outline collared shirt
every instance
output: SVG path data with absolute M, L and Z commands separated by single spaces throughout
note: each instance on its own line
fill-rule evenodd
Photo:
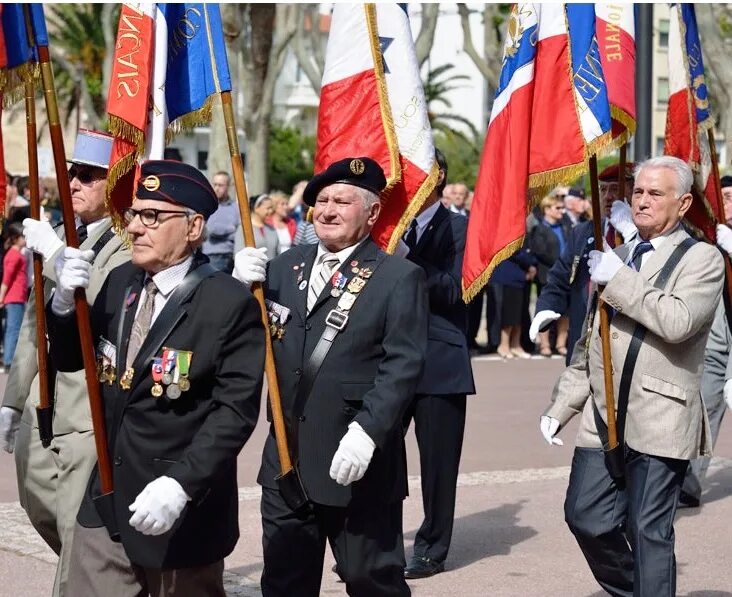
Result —
M 188 272 L 193 261 L 193 256 L 190 256 L 182 262 L 172 266 L 153 275 L 152 278 L 158 290 L 155 296 L 155 301 L 151 324 L 152 325 L 166 304 L 173 292 L 183 281 Z M 137 308 L 136 317 L 146 297 L 146 293 L 143 283 L 143 288 Z M 146 276 L 145 281 L 150 277 Z
M 468 216 L 468 211 L 464 208 L 457 209 L 452 203 L 449 207 L 450 211 L 466 217 Z
M 206 223 L 206 230 L 208 235 L 202 247 L 204 254 L 209 255 L 220 254 L 228 255 L 233 254 L 235 249 L 235 239 L 237 231 L 240 227 L 241 223 L 238 203 L 231 198 L 227 198 L 219 203 L 217 210 L 209 217 Z M 270 255 L 271 259 L 276 255 Z
M 338 266 L 333 269 L 334 272 L 337 271 L 350 256 L 360 244 L 362 244 L 368 237 L 368 235 L 353 245 L 335 253 L 335 255 L 338 259 Z M 319 243 L 313 267 L 310 276 L 310 280 L 316 279 L 322 267 L 322 257 L 329 252 L 322 243 Z
M 105 225 L 109 225 L 111 218 L 107 216 L 86 225 L 87 231 L 87 238 L 91 237 L 98 229 Z M 77 229 L 82 225 L 81 220 L 77 217 L 75 217 L 75 225 Z
M 666 240 L 672 234 L 677 230 L 679 224 L 665 234 L 649 240 L 653 247 L 653 251 L 648 251 L 641 256 L 641 268 L 656 250 L 657 251 Z M 629 265 L 632 259 L 633 254 L 637 246 L 641 242 L 645 242 L 641 239 L 639 234 L 637 233 L 625 263 Z
M 416 242 L 418 243 L 427 227 L 440 206 L 440 202 L 438 201 L 421 213 L 417 215 L 415 219 L 417 223 L 416 232 Z M 409 228 L 408 228 L 404 238 L 409 232 Z

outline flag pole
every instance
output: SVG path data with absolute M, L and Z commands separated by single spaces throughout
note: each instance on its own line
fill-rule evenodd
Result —
M 110 464 L 103 408 L 97 375 L 89 313 L 89 307 L 84 289 L 77 287 L 74 296 L 78 326 L 95 439 L 102 500 L 97 497 L 97 505 L 101 511 L 102 504 L 111 505 L 113 486 L 113 478 Z M 77 248 L 79 244 L 72 204 L 69 181 L 66 173 L 65 152 L 52 67 L 48 45 L 37 45 L 48 121 L 51 138 L 55 169 L 61 203 L 65 236 L 67 246 Z M 114 533 L 110 528 L 110 535 Z
M 598 309 L 600 317 L 600 323 L 599 328 L 602 346 L 605 394 L 607 414 L 608 438 L 608 450 L 617 447 L 617 435 L 613 377 L 609 336 L 609 311 L 607 305 L 600 297 L 605 286 L 598 286 Z M 596 155 L 592 155 L 589 160 L 593 218 L 594 242 L 596 250 L 603 251 L 603 239 L 600 208 L 597 159 Z
M 252 291 L 260 306 L 262 322 L 265 329 L 265 372 L 267 380 L 269 399 L 282 477 L 291 472 L 293 468 L 288 446 L 285 423 L 282 408 L 271 337 L 269 330 L 269 321 L 267 313 L 262 285 L 255 282 L 252 286 Z M 230 91 L 222 91 L 220 94 L 223 108 L 223 112 L 232 167 L 240 214 L 241 224 L 246 247 L 256 247 L 250 213 L 248 196 L 246 188 L 244 171 L 239 146 Z
M 625 174 L 627 158 L 627 144 L 623 143 L 619 149 L 618 179 L 619 199 L 625 202 Z M 615 229 L 615 245 L 618 246 L 625 241 L 620 233 Z
M 34 277 L 33 284 L 35 300 L 36 334 L 39 381 L 39 405 L 36 409 L 40 440 L 44 448 L 48 448 L 53 437 L 52 426 L 52 409 L 48 381 L 48 356 L 46 340 L 45 299 L 44 293 L 42 255 L 33 252 L 33 271 Z M 32 77 L 25 84 L 25 99 L 29 171 L 30 205 L 30 217 L 40 221 L 40 204 L 38 158 L 36 140 L 37 131 L 36 122 L 35 87 Z

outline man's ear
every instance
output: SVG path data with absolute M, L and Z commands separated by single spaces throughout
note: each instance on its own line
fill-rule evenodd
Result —
M 188 234 L 187 238 L 189 243 L 197 243 L 201 239 L 203 232 L 205 224 L 205 220 L 201 214 L 196 214 L 189 217 Z
M 368 224 L 373 227 L 379 216 L 382 206 L 380 201 L 376 201 L 378 202 L 373 203 L 369 209 L 370 213 L 369 212 Z
M 693 200 L 693 196 L 690 192 L 683 195 L 679 198 L 680 204 L 680 210 L 679 212 L 680 218 L 683 218 L 686 212 L 690 209 Z

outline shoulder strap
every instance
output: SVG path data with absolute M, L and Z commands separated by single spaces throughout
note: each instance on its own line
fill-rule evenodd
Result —
M 620 445 L 624 440 L 624 430 L 627 412 L 630 388 L 638 355 L 647 330 L 642 324 L 636 324 L 624 363 L 618 393 L 617 418 L 617 440 Z M 663 289 L 675 268 L 685 254 L 696 242 L 693 238 L 689 237 L 677 246 L 661 270 L 654 284 L 656 289 Z M 608 442 L 607 426 L 600 415 L 596 405 L 593 399 L 595 420 L 601 440 L 605 446 Z
M 91 249 L 94 253 L 94 260 L 98 256 L 103 247 L 108 243 L 115 234 L 114 230 L 111 227 L 105 231 L 92 247 Z

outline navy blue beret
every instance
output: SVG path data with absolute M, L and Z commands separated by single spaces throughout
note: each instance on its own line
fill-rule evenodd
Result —
M 206 219 L 218 209 L 218 200 L 208 179 L 196 168 L 182 162 L 170 160 L 150 160 L 142 164 L 135 195 L 139 199 L 163 201 L 186 207 L 202 215 Z
M 367 157 L 359 157 L 357 158 L 347 158 L 333 163 L 325 170 L 313 177 L 308 183 L 303 194 L 303 201 L 310 206 L 314 206 L 318 194 L 324 187 L 336 183 L 342 183 L 364 188 L 379 195 L 386 186 L 386 178 L 380 165 L 372 159 Z

